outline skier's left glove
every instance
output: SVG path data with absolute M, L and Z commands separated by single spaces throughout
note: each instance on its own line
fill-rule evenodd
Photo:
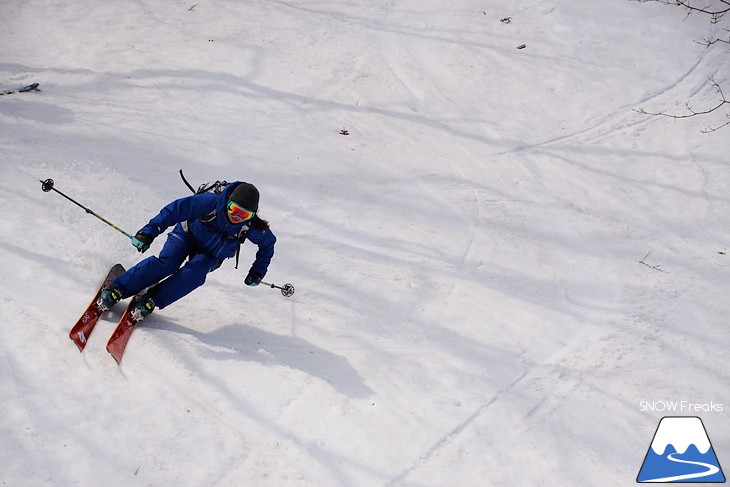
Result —
M 133 245 L 137 248 L 138 252 L 143 253 L 149 249 L 152 242 L 153 242 L 154 238 L 153 236 L 144 232 L 139 232 L 131 239 Z
M 250 270 L 244 281 L 245 284 L 249 286 L 258 286 L 262 279 L 262 276 L 257 272 L 253 270 Z

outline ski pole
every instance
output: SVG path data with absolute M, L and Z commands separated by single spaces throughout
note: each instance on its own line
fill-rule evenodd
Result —
M 293 285 L 289 283 L 285 283 L 283 287 L 272 284 L 262 281 L 261 280 L 260 284 L 281 290 L 281 294 L 285 297 L 289 297 L 293 295 L 295 291 L 295 289 Z
M 43 180 L 39 181 L 42 183 L 42 190 L 45 192 L 49 192 L 52 190 L 56 192 L 62 196 L 80 207 L 86 211 L 86 213 L 90 214 L 94 216 L 100 220 L 131 239 L 134 237 L 118 227 L 96 213 L 90 209 L 82 205 L 76 201 L 55 188 L 53 180 L 49 178 L 44 181 Z

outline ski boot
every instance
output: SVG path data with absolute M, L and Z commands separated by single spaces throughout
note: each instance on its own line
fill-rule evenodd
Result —
M 121 300 L 121 292 L 117 289 L 105 286 L 102 289 L 96 303 L 97 307 L 99 311 L 104 312 L 108 310 L 117 303 Z
M 136 304 L 131 312 L 131 316 L 134 321 L 137 322 L 142 320 L 152 312 L 156 306 L 152 298 L 144 295 L 137 299 Z

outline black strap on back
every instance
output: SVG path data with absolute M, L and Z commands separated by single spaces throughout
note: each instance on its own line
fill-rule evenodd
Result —
M 194 189 L 187 180 L 184 175 L 182 168 L 181 170 L 180 168 L 179 173 L 182 179 L 186 186 L 190 189 L 193 194 L 195 194 L 195 190 Z
M 245 242 L 249 227 L 244 227 L 238 236 L 234 237 L 227 233 L 220 230 L 211 224 L 210 221 L 206 221 L 201 218 L 202 222 L 207 225 L 213 230 L 220 234 L 225 238 L 238 240 L 238 247 L 236 253 L 236 258 L 235 269 L 238 269 L 239 260 L 240 254 L 241 244 Z M 194 195 L 196 192 L 192 185 L 188 182 L 183 173 L 181 168 L 179 172 L 181 178 L 185 184 L 191 191 Z M 189 222 L 184 222 L 186 223 L 183 227 L 184 231 L 190 238 L 195 239 L 189 227 Z

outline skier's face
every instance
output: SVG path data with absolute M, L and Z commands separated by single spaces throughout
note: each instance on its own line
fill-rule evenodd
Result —
M 230 222 L 236 224 L 242 223 L 249 220 L 253 218 L 255 214 L 255 212 L 244 208 L 235 203 L 236 202 L 230 201 L 227 207 L 227 215 Z

